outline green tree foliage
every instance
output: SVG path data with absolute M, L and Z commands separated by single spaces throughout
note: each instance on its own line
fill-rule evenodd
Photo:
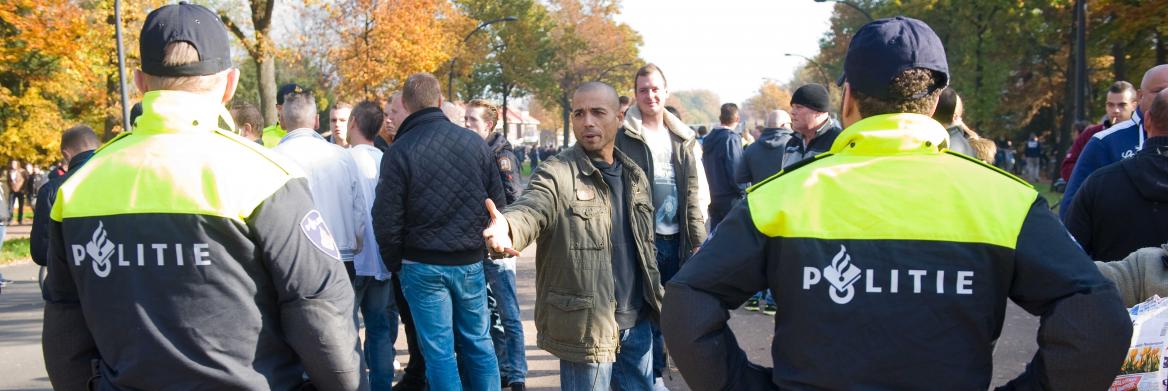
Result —
M 966 108 L 965 121 L 987 136 L 1021 139 L 1028 133 L 1045 134 L 1061 148 L 1069 144 L 1073 97 L 1070 84 L 1073 79 L 1073 0 L 1020 1 L 1014 0 L 856 0 L 855 4 L 877 17 L 903 15 L 923 20 L 937 32 L 946 48 L 951 74 L 951 84 L 963 98 Z M 1162 22 L 1168 19 L 1168 0 L 1100 0 L 1089 2 L 1087 34 L 1088 90 L 1087 119 L 1094 122 L 1103 115 L 1106 88 L 1116 80 L 1128 80 L 1137 85 L 1144 71 L 1152 65 L 1166 62 L 1168 30 Z M 831 75 L 839 75 L 850 37 L 867 21 L 863 15 L 843 4 L 838 4 L 831 19 L 832 27 L 820 41 L 820 52 L 815 58 Z M 812 78 L 814 65 L 809 63 L 796 72 L 796 80 Z

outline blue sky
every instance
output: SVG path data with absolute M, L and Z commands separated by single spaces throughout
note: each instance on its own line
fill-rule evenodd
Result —
M 641 33 L 644 43 L 641 49 L 642 58 L 655 63 L 663 69 L 670 84 L 670 90 L 706 89 L 716 92 L 724 102 L 741 102 L 753 95 L 765 78 L 786 82 L 804 59 L 784 56 L 788 52 L 812 57 L 818 50 L 818 39 L 830 28 L 829 19 L 835 3 L 817 3 L 812 0 L 625 0 L 621 3 L 622 11 L 617 20 L 628 24 Z

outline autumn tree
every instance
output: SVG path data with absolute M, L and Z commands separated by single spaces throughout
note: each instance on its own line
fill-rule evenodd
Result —
M 469 17 L 482 21 L 498 20 L 514 17 L 515 20 L 494 24 L 491 31 L 475 44 L 480 49 L 489 49 L 476 64 L 469 83 L 471 96 L 484 95 L 488 92 L 502 97 L 502 107 L 507 107 L 510 96 L 524 94 L 529 91 L 546 90 L 553 85 L 551 73 L 546 66 L 555 54 L 549 34 L 552 25 L 546 6 L 534 0 L 514 0 L 501 2 L 496 0 L 463 0 L 458 2 Z M 502 124 L 505 132 L 508 128 L 508 118 L 504 115 Z M 475 92 L 476 85 L 481 89 Z
M 260 101 L 260 109 L 267 125 L 277 123 L 277 115 L 275 107 L 277 86 L 276 82 L 275 53 L 276 47 L 271 36 L 272 19 L 276 0 L 246 0 L 250 13 L 250 29 L 246 30 L 247 26 L 237 22 L 230 14 L 227 7 L 219 8 L 219 15 L 226 27 L 239 41 L 252 59 L 258 78 Z
M 691 124 L 709 124 L 718 121 L 719 109 L 721 103 L 717 94 L 709 90 L 692 90 L 672 91 L 666 105 L 671 105 L 677 108 L 683 115 L 684 121 Z
M 559 104 L 562 115 L 564 145 L 570 140 L 570 123 L 569 119 L 571 94 L 581 84 L 591 81 L 606 82 L 620 90 L 625 86 L 631 86 L 635 69 L 644 62 L 639 57 L 639 48 L 642 42 L 640 35 L 629 26 L 614 20 L 619 11 L 619 3 L 615 1 L 595 0 L 551 0 L 549 6 L 554 23 L 550 36 L 555 45 L 554 55 L 548 65 L 555 83 L 548 89 L 538 92 L 537 96 L 550 106 Z
M 450 59 L 461 36 L 473 26 L 473 21 L 462 14 L 447 0 L 342 0 L 329 7 L 338 43 L 327 51 L 327 58 L 333 65 L 337 76 L 336 91 L 339 97 L 353 100 L 383 97 L 394 89 L 409 75 L 418 72 L 434 72 Z
M 744 123 L 747 121 L 759 121 L 765 118 L 767 113 L 777 109 L 790 110 L 791 93 L 775 81 L 768 79 L 762 83 L 755 95 L 747 99 L 743 104 L 742 115 Z

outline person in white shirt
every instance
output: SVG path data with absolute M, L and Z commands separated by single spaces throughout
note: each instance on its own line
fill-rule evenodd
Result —
M 365 330 L 364 349 L 370 373 L 371 390 L 389 390 L 394 376 L 395 343 L 398 329 L 398 312 L 395 302 L 392 298 L 393 286 L 390 273 L 382 261 L 373 231 L 370 211 L 374 198 L 383 152 L 374 146 L 374 140 L 382 126 L 384 115 L 376 102 L 363 101 L 351 109 L 344 132 L 350 147 L 348 151 L 356 165 L 360 184 L 360 192 L 366 202 L 362 217 L 365 221 L 364 244 L 361 251 L 356 254 L 353 261 L 356 277 L 353 283 L 355 291 L 355 322 L 358 312 L 364 318 Z

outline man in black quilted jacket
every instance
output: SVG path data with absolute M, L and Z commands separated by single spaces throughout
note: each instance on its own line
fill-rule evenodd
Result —
M 403 290 L 410 307 L 426 364 L 427 382 L 431 390 L 500 390 L 500 381 L 496 358 L 488 330 L 485 280 L 481 261 L 486 254 L 482 234 L 490 220 L 482 200 L 488 198 L 501 205 L 505 203 L 503 188 L 494 155 L 482 138 L 471 131 L 451 123 L 439 108 L 442 102 L 438 80 L 432 74 L 420 73 L 407 78 L 402 93 L 402 103 L 409 115 L 399 126 L 393 146 L 384 155 L 372 213 L 375 232 L 383 260 L 390 271 L 399 274 Z M 461 380 L 459 362 L 464 365 Z M 457 362 L 455 352 L 456 343 L 459 348 Z

